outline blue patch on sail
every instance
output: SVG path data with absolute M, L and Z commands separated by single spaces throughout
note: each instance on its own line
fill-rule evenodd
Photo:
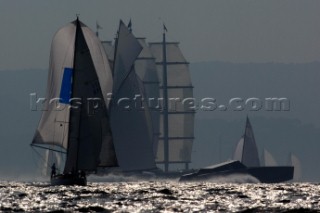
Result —
M 60 93 L 60 98 L 59 102 L 62 103 L 66 104 L 70 104 L 70 100 L 72 91 L 72 83 L 73 69 L 71 68 L 65 68 L 64 71 L 63 76 Z

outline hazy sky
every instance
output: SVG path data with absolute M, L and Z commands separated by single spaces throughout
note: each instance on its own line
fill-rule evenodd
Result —
M 0 70 L 14 69 L 47 68 L 48 64 L 51 39 L 58 28 L 75 19 L 77 12 L 85 24 L 94 29 L 96 19 L 103 28 L 100 33 L 102 39 L 109 40 L 113 38 L 120 18 L 127 22 L 131 18 L 133 22 L 134 34 L 138 36 L 148 37 L 148 41 L 161 40 L 162 26 L 162 20 L 166 23 L 168 30 L 168 36 L 170 40 L 181 42 L 181 47 L 187 59 L 192 62 L 218 60 L 236 62 L 307 62 L 320 60 L 320 1 L 280 0 L 262 0 L 258 1 L 250 0 L 221 0 L 217 1 L 211 0 L 99 0 L 90 1 L 84 0 L 54 1 L 40 0 L 19 1 L 15 0 L 0 0 L 0 24 L 1 28 L 0 39 Z

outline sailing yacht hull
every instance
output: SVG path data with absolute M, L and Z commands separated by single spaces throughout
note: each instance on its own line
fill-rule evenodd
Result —
M 293 179 L 293 175 L 294 169 L 292 166 L 285 166 L 263 167 L 247 167 L 238 161 L 230 161 L 224 163 L 205 168 L 201 169 L 196 172 L 181 176 L 179 181 L 206 181 L 218 177 L 225 177 L 229 175 L 250 175 L 258 180 L 263 183 L 275 183 L 288 181 Z
M 85 176 L 80 176 L 72 174 L 57 174 L 59 175 L 54 175 L 51 179 L 51 184 L 52 186 L 63 185 L 75 185 L 86 186 L 87 184 L 87 180 Z

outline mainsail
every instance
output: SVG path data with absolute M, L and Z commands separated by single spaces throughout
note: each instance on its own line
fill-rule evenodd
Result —
M 258 167 L 260 166 L 260 162 L 259 157 L 257 146 L 254 137 L 253 131 L 248 117 L 247 116 L 245 131 L 244 136 L 240 139 L 235 150 L 233 158 L 234 160 L 238 160 L 248 167 Z
M 192 106 L 193 94 L 193 88 L 188 67 L 188 63 L 179 48 L 179 43 L 175 42 L 165 42 L 165 32 L 163 35 L 163 42 L 155 42 L 149 43 L 150 49 L 153 55 L 156 59 L 157 70 L 160 83 L 160 97 L 164 99 L 168 98 L 167 106 L 165 106 L 166 100 L 164 100 L 163 108 L 160 118 L 160 134 L 157 151 L 156 160 L 157 163 L 164 163 L 165 167 L 165 171 L 168 171 L 169 164 L 178 163 L 185 163 L 186 169 L 191 161 L 192 148 L 194 137 L 194 115 L 195 111 Z
M 156 168 L 153 152 L 152 138 L 151 131 L 148 129 L 152 126 L 151 119 L 146 110 L 147 107 L 143 101 L 139 101 L 143 98 L 143 86 L 136 74 L 134 70 L 134 62 L 140 53 L 142 48 L 138 41 L 128 29 L 121 20 L 119 28 L 118 37 L 116 42 L 113 75 L 114 82 L 113 85 L 113 100 L 110 109 L 110 119 L 113 138 L 118 161 L 120 168 L 125 171 L 141 170 L 152 169 Z
M 77 20 L 60 29 L 55 35 L 52 42 L 48 80 L 45 107 L 32 144 L 36 146 L 42 145 L 45 146 L 54 145 L 67 150 L 66 164 L 63 173 L 67 173 L 78 170 L 89 171 L 95 170 L 97 166 L 117 166 L 117 161 L 111 138 L 110 127 L 107 112 L 107 108 L 109 104 L 108 93 L 112 92 L 112 76 L 107 57 L 99 40 L 91 30 L 77 19 Z

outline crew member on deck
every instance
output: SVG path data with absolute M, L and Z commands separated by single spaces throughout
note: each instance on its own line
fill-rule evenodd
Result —
M 56 167 L 54 162 L 51 167 L 51 176 L 52 178 L 55 174 L 56 176 Z

